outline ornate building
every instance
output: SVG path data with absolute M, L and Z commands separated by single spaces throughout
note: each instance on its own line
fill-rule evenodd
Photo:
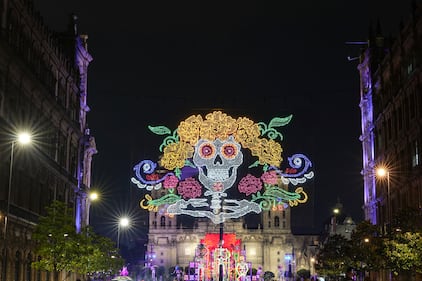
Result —
M 241 255 L 250 268 L 258 269 L 262 268 L 262 272 L 269 271 L 274 273 L 276 278 L 287 275 L 289 271 L 293 274 L 301 269 L 310 270 L 313 274 L 313 259 L 318 243 L 318 235 L 296 235 L 291 232 L 290 225 L 290 207 L 282 210 L 263 211 L 260 216 L 260 223 L 257 228 L 252 229 L 247 226 L 249 218 L 229 220 L 223 224 L 223 247 L 229 249 L 231 256 Z M 185 272 L 190 267 L 195 267 L 195 262 L 199 261 L 201 254 L 198 249 L 204 244 L 207 248 L 206 252 L 208 268 L 204 278 L 218 280 L 219 270 L 212 261 L 214 253 L 218 247 L 220 233 L 220 224 L 215 224 L 207 219 L 195 219 L 193 225 L 187 227 L 177 222 L 177 217 L 171 217 L 152 211 L 149 218 L 149 240 L 147 247 L 146 260 L 149 266 L 164 267 L 164 278 L 173 267 L 178 266 L 185 268 Z M 197 268 L 201 265 L 196 264 Z
M 422 6 L 414 1 L 409 21 L 405 24 L 400 24 L 400 32 L 397 38 L 393 39 L 384 38 L 381 31 L 381 25 L 378 24 L 374 33 L 370 34 L 368 45 L 362 52 L 358 68 L 361 82 L 360 99 L 362 131 L 360 139 L 362 143 L 363 154 L 364 204 L 365 218 L 373 223 L 384 227 L 386 232 L 395 212 L 406 207 L 422 209 L 422 161 L 421 157 L 422 141 L 422 74 L 421 70 L 422 58 Z M 376 170 L 381 167 L 386 171 L 384 179 L 376 177 Z
M 68 31 L 61 33 L 54 33 L 45 26 L 42 19 L 29 0 L 1 0 L 0 5 L 0 186 L 1 236 L 0 281 L 50 280 L 50 273 L 37 271 L 31 268 L 31 262 L 37 259 L 33 252 L 31 234 L 39 216 L 44 214 L 45 207 L 55 200 L 63 201 L 75 209 L 75 223 L 78 230 L 89 223 L 89 201 L 87 196 L 90 186 L 92 157 L 96 152 L 95 140 L 87 127 L 86 116 L 89 110 L 87 103 L 87 68 L 92 59 L 87 50 L 87 36 L 79 35 L 77 30 L 76 17 L 72 17 Z M 31 134 L 32 142 L 24 147 L 17 142 L 16 135 L 23 130 Z

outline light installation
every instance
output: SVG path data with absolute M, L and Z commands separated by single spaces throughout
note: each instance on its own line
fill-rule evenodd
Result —
M 164 210 L 169 215 L 188 215 L 194 217 L 206 217 L 216 224 L 251 213 L 259 213 L 263 210 L 281 210 L 289 206 L 293 207 L 308 200 L 308 196 L 301 185 L 314 176 L 311 162 L 304 154 L 295 154 L 287 159 L 288 168 L 281 168 L 282 158 L 282 147 L 278 141 L 283 141 L 283 136 L 277 129 L 286 125 L 291 121 L 292 115 L 285 117 L 275 117 L 267 124 L 263 122 L 256 123 L 247 117 L 234 118 L 220 111 L 215 111 L 208 114 L 204 118 L 200 115 L 193 115 L 182 121 L 174 132 L 165 126 L 151 126 L 147 127 L 154 133 L 165 137 L 159 149 L 163 153 L 160 161 L 143 160 L 134 167 L 135 176 L 130 181 L 149 192 L 164 189 L 162 196 L 155 198 L 148 192 L 140 203 L 141 207 L 150 211 Z M 253 162 L 247 169 L 259 169 L 258 175 L 249 173 L 237 182 L 238 169 L 243 165 L 244 154 L 248 149 Z M 229 196 L 235 184 L 239 193 L 245 198 Z M 289 191 L 288 185 L 294 185 L 294 191 Z

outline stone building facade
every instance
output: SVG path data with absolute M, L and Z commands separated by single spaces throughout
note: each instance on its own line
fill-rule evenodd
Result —
M 75 209 L 75 222 L 77 229 L 88 224 L 89 214 L 89 201 L 87 197 L 91 180 L 91 166 L 92 156 L 97 152 L 94 138 L 87 127 L 86 116 L 89 111 L 87 103 L 87 70 L 92 58 L 87 49 L 87 36 L 78 35 L 76 17 L 72 16 L 68 31 L 61 33 L 54 33 L 46 26 L 30 0 L 0 0 L 0 200 L 1 222 L 0 281 L 52 280 L 52 274 L 31 269 L 31 262 L 37 259 L 33 251 L 31 234 L 39 216 L 44 214 L 45 207 L 55 200 L 63 201 Z M 17 143 L 16 134 L 23 130 L 32 134 L 32 142 L 24 147 Z
M 276 278 L 283 276 L 290 270 L 293 274 L 301 269 L 310 270 L 313 274 L 313 259 L 318 243 L 318 235 L 296 235 L 291 232 L 290 223 L 290 207 L 282 210 L 263 211 L 260 215 L 258 227 L 250 228 L 248 224 L 249 217 L 230 220 L 225 222 L 221 225 L 212 223 L 209 219 L 195 219 L 192 226 L 187 227 L 177 222 L 177 217 L 170 217 L 158 212 L 151 212 L 149 219 L 149 240 L 147 246 L 146 259 L 148 266 L 163 267 L 165 272 L 163 279 L 167 276 L 169 270 L 176 266 L 182 267 L 186 270 L 189 266 L 193 267 L 198 259 L 198 245 L 203 244 L 210 244 L 206 237 L 220 237 L 221 232 L 224 238 L 223 247 L 231 247 L 226 243 L 231 243 L 234 237 L 239 242 L 237 251 L 243 256 L 249 268 L 257 270 L 261 268 L 262 272 L 269 271 L 273 272 Z M 204 279 L 218 280 L 218 270 L 214 267 Z M 207 256 L 212 256 L 212 252 L 207 251 Z
M 383 236 L 391 231 L 391 226 L 395 214 L 401 210 L 411 209 L 422 210 L 422 70 L 422 6 L 420 1 L 414 1 L 411 8 L 411 12 L 407 21 L 400 24 L 399 33 L 395 38 L 383 36 L 380 23 L 371 30 L 367 46 L 363 49 L 358 67 L 360 78 L 360 100 L 362 133 L 360 138 L 363 152 L 364 205 L 365 219 L 381 227 Z M 390 272 L 382 271 L 376 280 L 391 280 Z M 377 168 L 384 168 L 384 177 L 377 176 Z M 420 280 L 420 276 L 416 276 L 416 280 Z M 408 280 L 405 276 L 402 280 Z
M 403 208 L 410 207 L 418 209 L 422 209 L 422 74 L 421 70 L 422 60 L 422 5 L 415 0 L 408 22 L 400 25 L 400 32 L 396 38 L 384 38 L 380 24 L 371 32 L 367 47 L 362 52 L 358 68 L 360 75 L 360 100 L 362 131 L 360 139 L 362 143 L 363 155 L 364 203 L 365 218 L 375 224 L 382 226 L 387 229 L 394 213 Z M 375 171 L 380 165 L 387 169 L 387 178 L 377 178 Z

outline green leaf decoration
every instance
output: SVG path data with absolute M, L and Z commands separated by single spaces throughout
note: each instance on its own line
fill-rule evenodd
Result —
M 290 115 L 288 116 L 283 118 L 281 117 L 276 117 L 271 120 L 269 124 L 269 128 L 279 127 L 287 125 L 291 120 L 293 116 L 294 115 Z
M 168 128 L 164 126 L 148 126 L 149 130 L 158 135 L 169 135 L 171 134 L 171 130 Z
M 176 177 L 180 179 L 181 177 L 181 173 L 182 175 L 181 169 L 177 167 L 176 169 L 175 167 L 174 173 Z
M 259 165 L 259 161 L 258 160 L 256 161 L 249 166 L 248 168 L 258 167 Z
M 193 168 L 197 168 L 190 160 L 186 159 L 185 162 L 185 166 L 188 166 Z

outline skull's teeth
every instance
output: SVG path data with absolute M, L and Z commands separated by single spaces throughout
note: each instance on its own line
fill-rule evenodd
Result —
M 228 170 L 224 169 L 209 169 L 208 172 L 207 177 L 213 180 L 214 181 L 223 181 L 230 177 L 229 176 Z

